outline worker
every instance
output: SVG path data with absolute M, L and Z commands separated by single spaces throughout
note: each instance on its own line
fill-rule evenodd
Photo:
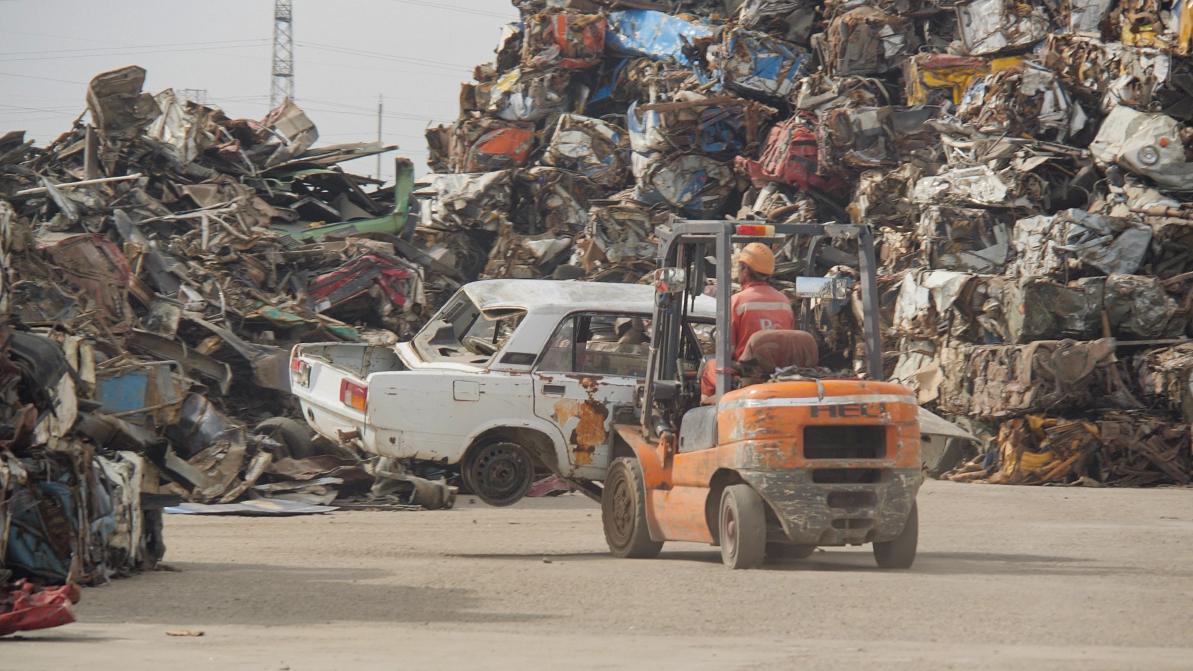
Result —
M 738 279 L 741 289 L 731 297 L 731 322 L 734 352 L 734 360 L 739 360 L 751 336 L 756 332 L 777 329 L 789 330 L 795 327 L 795 319 L 789 298 L 769 284 L 775 269 L 775 256 L 766 244 L 755 242 L 745 246 L 738 258 Z
M 795 318 L 789 299 L 768 283 L 775 270 L 775 256 L 766 244 L 755 242 L 746 245 L 737 258 L 737 275 L 741 289 L 731 297 L 730 314 L 734 362 L 740 360 L 748 342 L 756 332 L 771 330 L 792 330 L 795 326 Z M 715 393 L 716 361 L 711 359 L 706 362 L 701 375 L 701 403 L 711 403 Z

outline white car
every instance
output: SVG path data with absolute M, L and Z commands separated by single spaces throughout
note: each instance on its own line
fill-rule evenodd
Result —
M 649 345 L 646 341 L 656 293 L 650 285 L 637 285 L 538 280 L 495 280 L 470 283 L 458 291 L 412 340 L 391 347 L 338 343 L 296 345 L 291 356 L 291 386 L 312 429 L 326 438 L 381 456 L 458 468 L 465 487 L 492 505 L 509 505 L 523 497 L 532 480 L 536 461 L 576 484 L 594 497 L 600 494 L 590 483 L 603 480 L 610 461 L 619 456 L 614 422 L 633 423 L 635 394 L 645 376 Z M 701 296 L 689 310 L 684 358 L 694 376 L 702 355 L 698 333 L 714 322 L 714 300 Z

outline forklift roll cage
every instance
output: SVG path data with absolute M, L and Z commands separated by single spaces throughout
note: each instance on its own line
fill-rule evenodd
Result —
M 733 339 L 731 314 L 732 248 L 733 243 L 761 242 L 774 243 L 797 237 L 810 237 L 813 255 L 820 238 L 857 240 L 863 314 L 862 328 L 868 376 L 874 380 L 883 380 L 881 329 L 878 308 L 876 267 L 873 234 L 868 226 L 841 224 L 765 224 L 755 221 L 726 220 L 684 221 L 676 222 L 660 243 L 659 266 L 662 270 L 656 283 L 655 334 L 663 336 L 652 341 L 646 381 L 641 399 L 643 429 L 650 435 L 656 435 L 659 429 L 654 409 L 656 400 L 670 393 L 662 391 L 678 381 L 682 329 L 696 297 L 703 293 L 705 279 L 704 260 L 712 250 L 716 261 L 715 293 L 716 305 L 715 356 L 718 363 L 731 361 Z M 716 402 L 731 388 L 731 374 L 729 366 L 719 363 L 716 373 Z M 668 274 L 670 268 L 682 271 Z

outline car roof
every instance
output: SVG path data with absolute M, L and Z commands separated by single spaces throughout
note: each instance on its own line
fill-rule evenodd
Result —
M 482 311 L 504 308 L 523 309 L 536 312 L 619 311 L 647 314 L 653 313 L 655 289 L 649 285 L 576 281 L 572 280 L 502 279 L 471 282 L 462 289 Z M 699 296 L 691 313 L 699 317 L 715 317 L 715 300 L 707 296 Z

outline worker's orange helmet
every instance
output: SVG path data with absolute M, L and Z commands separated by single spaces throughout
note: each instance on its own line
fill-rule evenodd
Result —
M 773 275 L 775 268 L 775 258 L 773 253 L 767 245 L 758 242 L 754 242 L 746 245 L 739 255 L 739 263 L 743 264 L 759 275 L 768 276 Z

